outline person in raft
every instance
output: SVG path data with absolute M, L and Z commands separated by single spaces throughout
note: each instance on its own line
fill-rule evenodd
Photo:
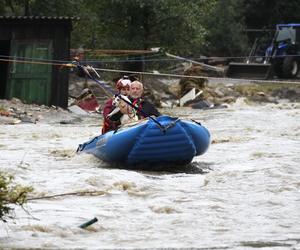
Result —
M 158 110 L 154 107 L 154 105 L 144 98 L 143 94 L 144 92 L 144 88 L 142 83 L 138 81 L 133 81 L 130 85 L 130 91 L 129 96 L 128 98 L 132 105 L 130 105 L 127 103 L 121 100 L 120 102 L 119 109 L 117 112 L 113 111 L 111 116 L 109 117 L 113 121 L 117 121 L 121 120 L 121 124 L 125 124 L 122 121 L 126 115 L 130 118 L 129 122 L 126 118 L 126 123 L 134 121 L 138 119 L 138 120 L 143 119 L 149 116 L 156 116 L 156 117 L 161 115 Z M 136 108 L 135 110 L 132 106 L 133 104 Z
M 112 130 L 116 130 L 120 125 L 125 123 L 125 118 L 126 116 L 123 117 L 122 112 L 120 116 L 114 116 L 114 114 L 119 113 L 121 108 L 122 108 L 123 112 L 126 113 L 132 113 L 131 118 L 135 121 L 137 121 L 138 117 L 133 117 L 133 112 L 131 112 L 131 110 L 126 111 L 124 110 L 125 106 L 123 100 L 122 103 L 119 97 L 118 99 L 118 95 L 122 95 L 122 98 L 127 98 L 130 92 L 130 87 L 131 83 L 130 79 L 126 76 L 123 76 L 122 78 L 118 80 L 115 87 L 117 92 L 117 93 L 116 97 L 110 98 L 105 104 L 103 110 L 103 116 L 104 122 L 102 128 L 102 134 Z M 127 121 L 128 119 L 128 114 L 127 116 Z M 130 102 L 129 98 L 128 101 Z
M 160 113 L 153 104 L 146 99 L 145 100 L 144 93 L 144 88 L 142 83 L 138 81 L 135 81 L 131 83 L 130 87 L 130 91 L 129 98 L 133 105 L 137 107 L 138 107 L 137 114 L 138 118 L 141 119 L 145 118 L 149 116 L 155 116 L 157 117 L 161 115 Z

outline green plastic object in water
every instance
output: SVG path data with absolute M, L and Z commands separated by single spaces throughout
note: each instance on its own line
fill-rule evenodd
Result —
M 98 220 L 96 217 L 84 223 L 79 226 L 80 228 L 84 229 L 89 226 L 97 222 Z

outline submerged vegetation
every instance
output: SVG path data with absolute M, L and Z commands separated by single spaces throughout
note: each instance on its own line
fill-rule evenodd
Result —
M 10 175 L 8 175 L 2 172 L 0 172 L 0 220 L 4 222 L 9 218 L 13 218 L 12 214 L 14 209 L 13 207 L 16 205 L 23 206 L 23 205 L 26 201 L 27 195 L 31 192 L 33 191 L 32 187 L 19 185 L 19 184 L 14 183 L 14 177 Z

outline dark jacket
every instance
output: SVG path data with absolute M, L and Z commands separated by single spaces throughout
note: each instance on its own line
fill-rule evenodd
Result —
M 148 101 L 148 100 L 144 98 L 140 98 L 136 99 L 130 98 L 131 102 L 137 107 L 138 107 L 137 114 L 139 118 L 140 119 L 151 116 L 155 116 L 157 117 L 161 115 L 157 109 L 155 108 L 153 104 Z
M 154 107 L 154 105 L 147 100 L 143 98 L 134 99 L 129 97 L 133 105 L 137 107 L 136 111 L 137 113 L 138 118 L 141 119 L 151 116 L 155 116 L 157 117 L 161 115 L 158 110 Z M 117 122 L 119 121 L 123 114 L 120 111 L 110 117 L 109 119 L 112 121 Z

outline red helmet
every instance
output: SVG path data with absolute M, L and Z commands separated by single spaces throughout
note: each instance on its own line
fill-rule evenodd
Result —
M 119 92 L 120 91 L 123 89 L 129 89 L 130 87 L 131 82 L 128 78 L 122 77 L 124 78 L 119 79 L 116 84 L 116 90 L 117 88 Z

